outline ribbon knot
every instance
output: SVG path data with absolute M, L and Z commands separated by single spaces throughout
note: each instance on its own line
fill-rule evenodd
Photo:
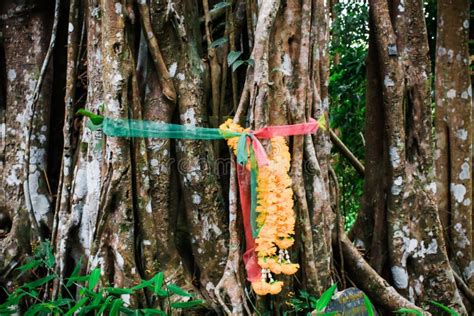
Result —
M 237 161 L 241 166 L 246 166 L 250 158 L 251 168 L 253 168 L 252 163 L 252 157 L 255 157 L 256 162 L 259 167 L 268 165 L 268 157 L 261 143 L 252 131 L 247 132 L 243 132 L 239 138 L 237 148 Z

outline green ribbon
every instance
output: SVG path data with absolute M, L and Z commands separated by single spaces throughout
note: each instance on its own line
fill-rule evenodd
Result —
M 105 135 L 116 137 L 138 137 L 188 139 L 210 140 L 225 139 L 235 137 L 239 137 L 237 148 L 237 162 L 241 165 L 245 167 L 250 160 L 250 181 L 251 203 L 251 226 L 253 238 L 257 238 L 258 232 L 256 219 L 257 215 L 256 209 L 257 205 L 257 188 L 258 164 L 255 153 L 252 147 L 252 138 L 251 134 L 244 132 L 223 131 L 217 128 L 207 128 L 188 125 L 172 124 L 149 121 L 126 119 L 115 119 L 96 115 L 86 111 L 79 113 L 92 119 L 86 125 L 93 130 L 102 130 Z
M 257 184 L 258 170 L 258 166 L 253 149 L 250 145 L 250 164 L 251 168 L 250 175 L 251 202 L 251 206 L 250 211 L 251 209 L 250 218 L 252 231 L 252 235 L 254 239 L 258 236 L 257 221 L 257 214 L 256 210 L 257 204 Z
M 255 153 L 251 145 L 252 138 L 249 133 L 245 132 L 239 137 L 237 148 L 237 162 L 241 165 L 245 167 L 248 162 L 250 156 L 250 194 L 251 198 L 250 213 L 250 220 L 252 235 L 254 239 L 258 236 L 257 217 L 256 206 L 257 208 L 257 188 L 258 166 L 257 160 L 255 156 Z M 247 137 L 251 141 L 247 142 Z

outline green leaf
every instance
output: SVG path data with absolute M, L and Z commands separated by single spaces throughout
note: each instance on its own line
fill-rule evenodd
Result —
M 137 285 L 131 288 L 131 290 L 135 291 L 138 290 L 143 289 L 143 288 L 152 286 L 153 282 L 154 282 L 154 278 L 153 278 L 149 280 L 143 280 Z
M 58 307 L 66 305 L 70 305 L 73 301 L 74 302 L 72 299 L 66 298 L 59 298 L 56 300 L 51 302 L 54 306 Z
M 417 316 L 423 316 L 423 313 L 421 311 L 414 309 L 404 308 L 400 308 L 400 309 L 394 312 L 394 313 L 409 314 L 413 314 Z
M 221 46 L 227 43 L 228 41 L 229 40 L 225 37 L 221 37 L 223 38 L 220 38 L 212 42 L 210 45 L 211 48 L 216 48 Z
M 163 311 L 156 309 L 144 308 L 146 309 L 141 309 L 141 312 L 145 315 L 161 315 L 166 316 L 167 314 Z
M 164 274 L 161 272 L 160 272 L 154 276 L 152 280 L 155 282 L 154 287 L 154 291 L 157 295 L 159 291 L 160 292 L 164 279 Z
M 21 300 L 24 296 L 31 295 L 27 292 L 24 291 L 20 292 L 14 292 L 13 294 L 9 295 L 7 300 L 5 304 L 7 305 L 5 306 L 15 306 L 19 304 Z M 3 308 L 3 303 L 2 306 Z
M 24 316 L 34 316 L 39 314 L 42 312 L 47 313 L 51 312 L 51 309 L 46 306 L 42 303 L 38 304 L 37 304 L 30 306 L 30 308 L 25 312 Z
M 227 56 L 227 62 L 229 67 L 241 56 L 242 52 L 240 51 L 230 51 Z
M 316 297 L 310 296 L 306 299 L 308 300 L 309 299 L 311 307 L 313 308 L 317 308 L 316 307 L 318 303 L 318 299 L 314 298 Z
M 66 278 L 68 281 L 67 285 L 68 284 L 72 285 L 75 282 L 84 282 L 89 280 L 90 276 L 91 275 L 86 275 L 84 276 L 78 276 Z
M 213 6 L 212 10 L 216 10 L 227 7 L 232 5 L 232 3 L 230 2 L 224 1 L 222 2 L 217 3 Z
M 38 260 L 34 259 L 32 260 L 31 260 L 27 263 L 17 268 L 16 269 L 22 272 L 19 276 L 20 276 L 26 272 L 26 271 L 33 270 L 40 266 L 41 262 L 41 260 Z
M 0 315 L 8 315 L 17 314 L 19 312 L 18 309 L 12 308 L 14 309 L 11 309 L 7 307 L 5 308 L 0 308 Z
M 88 287 L 89 290 L 93 290 L 99 281 L 100 280 L 101 272 L 100 268 L 97 268 L 93 270 L 90 275 L 88 281 L 89 282 Z
M 72 315 L 82 307 L 89 299 L 88 297 L 84 297 L 78 301 L 65 315 L 68 316 L 68 315 Z
M 254 66 L 254 60 L 251 58 L 250 58 L 246 60 L 246 63 L 250 66 Z
M 451 308 L 440 303 L 435 301 L 429 301 L 431 304 L 439 308 L 453 316 L 460 316 L 460 314 L 456 312 L 456 311 Z
M 374 316 L 373 305 L 370 300 L 368 296 L 364 294 L 364 303 L 367 310 L 368 316 Z
M 198 306 L 203 304 L 205 302 L 202 300 L 190 300 L 192 301 L 184 302 L 177 302 L 171 303 L 171 307 L 174 308 L 181 308 L 183 309 Z
M 98 293 L 91 291 L 88 293 L 91 298 L 94 298 L 91 303 L 91 305 L 100 305 L 101 301 L 103 300 L 103 296 L 104 290 L 102 289 L 98 291 Z
M 49 242 L 44 242 L 44 247 L 45 263 L 47 267 L 51 269 L 54 267 L 55 263 L 55 259 L 51 245 Z
M 245 61 L 239 60 L 235 61 L 232 65 L 232 71 L 235 72 L 241 65 L 245 63 Z
M 120 316 L 123 312 L 124 313 L 127 315 L 132 315 L 137 316 L 135 315 L 140 315 L 139 310 L 133 310 L 124 306 L 121 306 L 120 309 L 120 313 L 121 311 Z
M 115 297 L 110 296 L 108 297 L 107 297 L 105 301 L 101 306 L 101 307 L 98 312 L 98 315 L 102 315 L 106 309 L 110 306 L 111 302 L 114 298 Z
M 75 267 L 71 275 L 66 284 L 66 287 L 70 287 L 73 284 L 74 280 L 70 279 L 76 277 L 79 275 L 79 274 L 82 262 L 82 257 L 81 257 Z
M 317 304 L 316 305 L 316 311 L 320 312 L 324 310 L 330 301 L 332 296 L 333 295 L 335 290 L 336 290 L 337 284 L 333 284 L 330 288 L 325 291 L 318 300 Z
M 115 316 L 119 315 L 120 309 L 124 302 L 122 299 L 117 299 L 113 301 L 112 306 L 110 312 L 110 316 Z
M 116 295 L 131 294 L 133 294 L 134 291 L 132 289 L 122 288 L 107 287 L 103 289 L 108 292 L 108 293 Z
M 82 115 L 88 117 L 94 125 L 99 125 L 103 122 L 104 118 L 103 116 L 97 115 L 91 112 L 81 108 L 76 113 L 76 115 Z
M 175 294 L 185 297 L 192 297 L 193 295 L 187 292 L 175 284 L 170 284 L 168 285 L 167 286 L 168 290 Z
M 86 314 L 90 313 L 88 312 L 95 311 L 100 308 L 103 304 L 101 301 L 100 303 L 96 304 L 92 304 L 85 306 L 81 309 L 80 314 L 88 315 Z
M 156 290 L 155 288 L 155 292 L 154 292 L 157 296 L 162 297 L 164 298 L 169 296 L 169 293 L 166 291 L 162 289 L 158 289 Z
M 58 276 L 55 274 L 50 274 L 52 275 L 47 275 L 47 276 L 40 279 L 36 280 L 32 282 L 27 283 L 21 286 L 23 288 L 33 289 L 46 283 L 56 278 Z

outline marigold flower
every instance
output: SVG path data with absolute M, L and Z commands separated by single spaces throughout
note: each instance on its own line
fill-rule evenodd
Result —
M 253 289 L 256 294 L 259 295 L 263 296 L 269 294 L 272 289 L 272 286 L 268 283 L 266 281 L 258 280 L 260 281 L 255 281 L 251 283 Z
M 258 263 L 261 268 L 266 269 L 270 268 L 270 265 L 276 263 L 276 260 L 274 258 L 268 257 L 260 257 L 262 258 L 258 258 Z
M 281 272 L 286 275 L 291 275 L 296 273 L 299 268 L 299 264 L 288 263 L 284 263 L 282 264 L 281 265 Z
M 281 249 L 286 249 L 292 246 L 294 242 L 294 239 L 292 238 L 282 238 L 284 239 L 279 239 L 275 240 L 275 244 Z
M 277 294 L 281 292 L 283 286 L 283 282 L 279 281 L 276 281 L 270 284 L 270 288 L 269 293 L 273 295 Z
M 273 281 L 270 273 L 292 275 L 298 270 L 299 265 L 290 263 L 286 250 L 294 244 L 295 215 L 293 209 L 294 204 L 291 178 L 288 174 L 290 168 L 291 156 L 284 137 L 275 137 L 270 140 L 268 156 L 269 160 L 268 165 L 259 166 L 257 178 L 257 207 L 256 205 L 258 234 L 255 241 L 259 267 L 267 271 L 262 276 L 262 280 L 251 283 L 256 295 L 277 294 L 282 291 L 283 281 Z M 229 119 L 220 126 L 223 136 L 226 131 L 242 133 L 248 131 Z M 236 153 L 239 137 L 232 137 L 227 139 L 228 146 Z M 279 248 L 280 254 L 285 251 L 286 260 L 282 263 L 282 258 L 275 256 Z M 271 282 L 267 283 L 267 277 Z M 251 168 L 248 163 L 247 169 Z
M 274 260 L 269 266 L 270 271 L 276 274 L 281 274 L 282 270 L 282 268 L 281 264 Z

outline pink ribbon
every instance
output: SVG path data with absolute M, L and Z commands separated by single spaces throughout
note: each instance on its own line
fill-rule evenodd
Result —
M 243 256 L 244 263 L 247 273 L 247 278 L 249 282 L 259 281 L 261 278 L 261 269 L 258 263 L 258 259 L 255 250 L 255 241 L 252 236 L 252 231 L 250 221 L 251 216 L 250 197 L 250 173 L 245 166 L 237 164 L 237 170 L 241 208 L 243 217 L 244 231 L 246 242 L 246 250 Z M 309 134 L 316 133 L 319 123 L 310 117 L 309 122 L 290 125 L 264 127 L 254 132 L 249 132 L 252 147 L 259 167 L 268 165 L 269 161 L 268 157 L 263 147 L 258 138 L 266 139 L 278 136 L 288 136 Z M 246 145 L 249 146 L 250 141 L 247 137 Z

